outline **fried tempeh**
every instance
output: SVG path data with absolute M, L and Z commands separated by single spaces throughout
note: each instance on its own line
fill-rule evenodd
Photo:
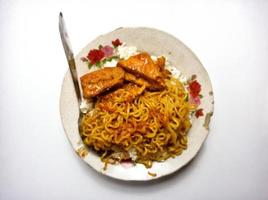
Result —
M 117 90 L 109 92 L 106 94 L 100 95 L 98 100 L 96 106 L 97 107 L 103 110 L 109 111 L 113 111 L 113 106 L 114 108 L 115 103 L 123 103 L 123 102 L 127 103 L 131 102 L 137 97 L 142 94 L 145 89 L 145 86 L 141 87 L 137 85 L 132 83 L 128 83 L 128 84 L 123 85 L 123 87 L 117 89 Z
M 94 97 L 100 94 L 105 91 L 123 84 L 125 73 L 123 69 L 119 67 L 108 67 L 110 68 L 105 68 L 86 74 L 80 78 L 83 91 L 83 94 L 84 98 L 89 98 Z
M 122 67 L 124 69 L 128 72 L 135 75 L 135 76 L 144 78 L 145 79 L 151 83 L 152 85 L 156 85 L 157 88 L 164 88 L 164 81 L 161 66 L 162 68 L 162 62 L 160 66 L 154 62 L 151 58 L 149 54 L 144 52 L 131 57 L 126 60 L 120 60 L 117 65 L 118 67 Z
M 149 90 L 161 90 L 162 88 L 162 86 L 160 86 L 157 84 L 153 84 L 143 78 L 139 77 L 137 77 L 134 75 L 130 73 L 126 72 L 125 75 L 125 80 L 136 84 L 140 86 L 144 86 Z

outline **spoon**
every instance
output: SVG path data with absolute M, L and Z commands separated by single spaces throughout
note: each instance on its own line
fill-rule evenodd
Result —
M 80 122 L 83 114 L 81 111 L 80 107 L 82 102 L 82 98 L 81 91 L 79 86 L 78 77 L 74 56 L 70 43 L 69 38 L 65 24 L 63 17 L 63 15 L 60 11 L 59 18 L 59 28 L 61 39 L 65 53 L 68 63 L 72 78 L 73 83 L 74 85 L 76 96 L 78 101 L 79 109 L 79 116 L 78 123 L 80 126 Z

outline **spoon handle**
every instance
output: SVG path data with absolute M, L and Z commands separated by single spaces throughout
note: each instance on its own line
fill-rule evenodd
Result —
M 59 28 L 61 39 L 65 53 L 68 62 L 69 68 L 71 73 L 74 86 L 75 90 L 79 105 L 81 104 L 81 94 L 79 86 L 78 77 L 77 71 L 72 49 L 70 43 L 69 38 L 66 27 L 64 21 L 62 13 L 60 11 L 59 18 Z

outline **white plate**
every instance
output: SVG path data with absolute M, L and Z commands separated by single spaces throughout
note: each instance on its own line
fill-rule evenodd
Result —
M 76 57 L 76 61 L 79 77 L 88 72 L 87 64 L 81 61 L 80 58 L 88 54 L 89 50 L 97 47 L 101 44 L 110 44 L 112 40 L 117 38 L 131 46 L 136 46 L 139 51 L 144 51 L 157 56 L 163 55 L 186 76 L 189 77 L 196 73 L 198 80 L 202 86 L 201 94 L 204 96 L 200 107 L 204 109 L 204 116 L 197 118 L 194 117 L 192 126 L 188 134 L 188 148 L 179 156 L 175 158 L 171 158 L 163 162 L 154 162 L 152 168 L 147 169 L 141 164 L 137 164 L 133 167 L 127 168 L 120 165 L 109 165 L 106 171 L 103 170 L 104 163 L 102 163 L 99 157 L 95 153 L 88 150 L 83 143 L 78 132 L 78 120 L 79 110 L 74 88 L 69 70 L 65 76 L 62 87 L 60 101 L 60 109 L 61 117 L 64 129 L 69 140 L 74 149 L 81 158 L 93 168 L 97 171 L 105 175 L 121 180 L 144 181 L 158 178 L 172 173 L 178 170 L 187 164 L 192 159 L 196 156 L 208 134 L 209 125 L 210 119 L 213 113 L 213 105 L 214 103 L 212 87 L 208 74 L 198 59 L 189 48 L 180 41 L 171 35 L 162 31 L 150 28 L 120 28 L 107 34 L 100 36 L 86 46 Z M 155 177 L 148 174 L 148 172 L 155 173 Z

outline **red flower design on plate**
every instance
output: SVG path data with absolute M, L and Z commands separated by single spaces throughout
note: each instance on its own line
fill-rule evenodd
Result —
M 104 54 L 105 57 L 109 57 L 113 55 L 113 51 L 114 51 L 113 47 L 112 47 L 108 45 L 107 45 L 103 47 L 102 46 L 101 50 Z
M 93 49 L 88 53 L 87 57 L 92 65 L 93 64 L 94 64 L 100 61 L 101 61 L 101 60 L 105 55 L 103 51 L 97 49 Z
M 122 44 L 122 42 L 117 38 L 116 40 L 112 41 L 113 46 L 116 47 Z
M 198 109 L 195 113 L 196 118 L 197 118 L 204 115 L 203 113 L 203 109 Z
M 189 83 L 189 90 L 192 97 L 194 98 L 198 97 L 201 90 L 201 85 L 195 80 Z

